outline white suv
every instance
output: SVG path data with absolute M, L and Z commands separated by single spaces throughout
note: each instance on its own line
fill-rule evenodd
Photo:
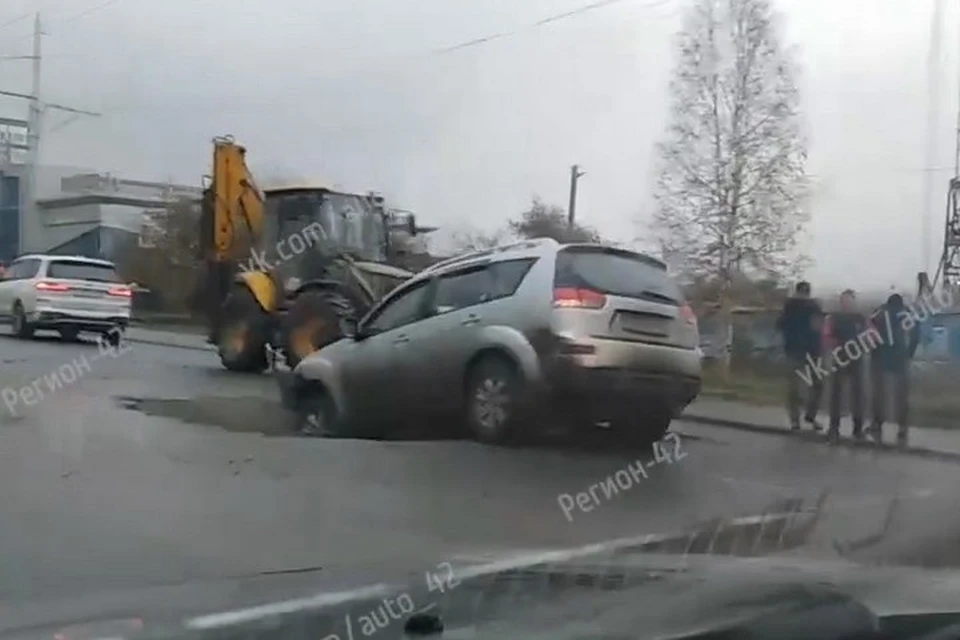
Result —
M 112 344 L 118 342 L 129 321 L 131 313 L 132 289 L 121 281 L 112 262 L 77 256 L 31 254 L 22 256 L 13 261 L 0 279 L 0 317 L 10 317 L 14 332 L 20 338 L 31 338 L 35 330 L 46 329 L 58 331 L 63 339 L 74 340 L 81 331 L 103 334 Z

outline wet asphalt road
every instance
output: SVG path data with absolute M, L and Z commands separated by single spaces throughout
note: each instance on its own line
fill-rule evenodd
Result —
M 307 439 L 286 436 L 272 379 L 223 373 L 212 353 L 132 343 L 120 354 L 101 353 L 94 344 L 64 344 L 54 339 L 22 342 L 0 334 L 0 389 L 15 389 L 40 377 L 43 396 L 0 409 L 0 600 L 15 600 L 299 570 L 376 572 L 389 567 L 434 569 L 443 562 L 477 561 L 510 552 L 580 545 L 620 537 L 674 531 L 711 518 L 759 513 L 786 499 L 802 499 L 810 506 L 826 491 L 824 515 L 805 547 L 787 552 L 830 557 L 839 549 L 874 557 L 891 551 L 904 557 L 933 537 L 960 550 L 958 502 L 953 495 L 959 473 L 956 465 L 896 454 L 828 448 L 815 443 L 676 422 L 684 459 L 650 468 L 648 478 L 584 510 L 562 511 L 559 495 L 575 495 L 650 453 L 611 447 L 544 446 L 505 450 L 457 440 L 371 441 Z M 868 548 L 857 542 L 881 530 L 890 523 L 882 543 Z M 886 522 L 895 496 L 899 501 L 892 523 Z M 140 399 L 143 411 L 128 409 L 133 399 Z

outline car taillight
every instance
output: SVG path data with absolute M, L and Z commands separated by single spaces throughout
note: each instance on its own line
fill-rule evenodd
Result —
M 562 287 L 554 289 L 554 306 L 564 308 L 600 309 L 606 304 L 606 295 L 589 289 L 579 288 L 570 288 Z
M 122 297 L 131 297 L 132 293 L 131 289 L 127 287 L 115 287 L 110 289 L 107 293 L 111 296 Z
M 680 312 L 683 319 L 690 325 L 697 327 L 697 319 L 695 314 L 692 308 L 689 304 L 684 304 L 681 308 Z
M 35 288 L 37 291 L 54 292 L 65 292 L 70 290 L 69 285 L 40 281 L 35 284 Z

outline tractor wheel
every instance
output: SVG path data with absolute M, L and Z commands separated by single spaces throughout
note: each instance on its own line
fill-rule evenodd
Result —
M 315 289 L 305 291 L 298 296 L 288 311 L 284 342 L 284 353 L 288 367 L 293 368 L 309 355 L 325 346 L 342 338 L 346 331 L 346 325 L 354 320 L 357 314 L 356 306 L 345 296 L 336 291 L 328 289 Z
M 236 286 L 231 291 L 225 301 L 221 311 L 223 319 L 219 332 L 217 342 L 221 362 L 226 369 L 239 372 L 260 373 L 268 367 L 266 352 L 266 330 L 268 317 L 255 298 L 250 290 L 242 286 Z

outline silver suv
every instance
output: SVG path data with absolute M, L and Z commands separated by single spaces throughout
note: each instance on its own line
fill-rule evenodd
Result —
M 480 441 L 501 443 L 534 428 L 533 416 L 626 429 L 633 438 L 654 441 L 667 431 L 670 421 L 699 393 L 701 372 L 696 319 L 662 262 L 646 255 L 607 246 L 559 243 L 543 238 L 464 255 L 433 265 L 390 293 L 355 328 L 351 335 L 308 356 L 293 372 L 281 377 L 284 402 L 298 415 L 298 428 L 310 434 L 337 436 L 388 436 L 390 424 L 443 420 L 453 417 Z

